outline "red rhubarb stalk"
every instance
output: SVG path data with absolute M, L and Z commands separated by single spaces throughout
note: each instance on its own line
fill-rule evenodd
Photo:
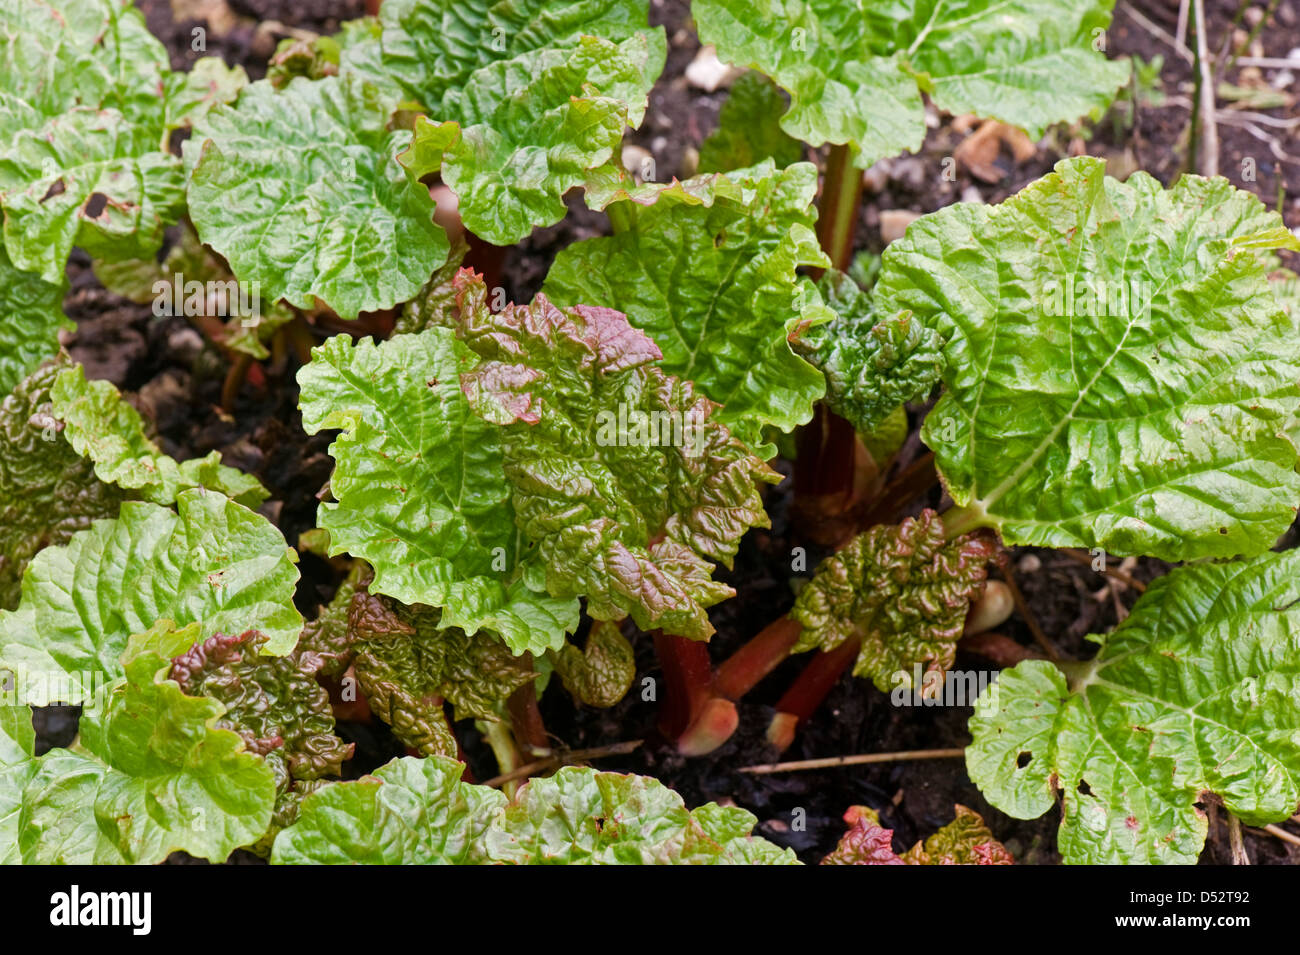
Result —
M 819 651 L 777 703 L 777 713 L 769 726 L 767 738 L 781 752 L 790 745 L 799 726 L 810 718 L 857 656 L 860 646 L 859 640 L 848 640 L 831 651 Z

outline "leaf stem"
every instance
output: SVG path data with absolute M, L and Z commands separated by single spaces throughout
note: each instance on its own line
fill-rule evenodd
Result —
M 853 164 L 854 148 L 848 144 L 832 145 L 828 155 L 822 195 L 819 205 L 818 235 L 822 248 L 831 260 L 832 267 L 846 272 L 852 260 L 853 245 L 860 209 L 863 186 L 863 173 Z
M 776 705 L 777 712 L 768 727 L 768 740 L 781 751 L 789 746 L 799 726 L 809 719 L 856 658 L 860 648 L 860 639 L 849 639 L 833 649 L 817 652 L 809 663 L 787 690 Z
M 713 691 L 719 695 L 734 701 L 742 697 L 788 657 L 799 638 L 802 628 L 800 624 L 788 616 L 783 616 L 767 626 L 737 650 L 719 666 L 713 680 Z

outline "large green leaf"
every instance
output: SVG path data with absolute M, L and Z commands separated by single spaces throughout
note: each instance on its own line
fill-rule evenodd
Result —
M 1251 826 L 1282 820 L 1295 813 L 1300 792 L 1300 551 L 1287 551 L 1236 563 L 1203 563 L 1179 568 L 1150 585 L 1127 619 L 1105 638 L 1094 660 L 1068 666 L 1069 678 L 1050 663 L 1029 660 L 1004 673 L 980 700 L 969 726 L 974 740 L 966 752 L 969 774 L 992 804 L 1015 818 L 1033 818 L 1052 808 L 1059 788 L 1064 816 L 1057 843 L 1067 863 L 1194 863 L 1204 844 L 1208 823 L 1198 804 L 1206 792 L 1218 794 L 1228 810 Z
M 0 395 L 7 395 L 43 361 L 53 356 L 59 349 L 58 332 L 75 327 L 61 310 L 66 287 L 61 278 L 57 284 L 46 281 L 33 273 L 21 271 L 14 266 L 0 244 Z
M 760 448 L 762 428 L 770 424 L 786 432 L 811 419 L 813 403 L 824 394 L 824 376 L 792 352 L 786 336 L 798 321 L 810 321 L 825 309 L 803 309 L 796 296 L 799 267 L 828 265 L 814 232 L 817 173 L 813 165 L 802 162 L 778 171 L 771 161 L 721 177 L 704 176 L 660 193 L 651 205 L 625 200 L 608 209 L 616 234 L 583 241 L 562 250 L 548 274 L 544 291 L 560 306 L 595 301 L 625 313 L 632 324 L 650 334 L 662 352 L 665 372 L 693 382 L 706 397 L 722 406 L 715 417 L 753 447 Z M 771 457 L 775 449 L 761 447 L 760 454 Z
M 79 741 L 69 749 L 54 749 L 37 759 L 7 769 L 0 781 L 0 812 L 16 804 L 17 844 L 6 860 L 37 864 L 156 864 L 178 850 L 219 863 L 234 849 L 257 839 L 269 825 L 276 791 L 272 772 L 260 757 L 245 751 L 243 741 L 232 731 L 212 727 L 225 708 L 211 699 L 187 697 L 173 682 L 164 680 L 168 661 L 148 652 L 125 662 L 125 677 L 115 682 L 101 707 L 90 708 L 81 716 Z M 0 715 L 0 755 L 11 736 L 5 715 Z M 26 713 L 26 707 L 5 709 Z
M 854 667 L 855 675 L 871 679 L 883 692 L 901 686 L 921 693 L 931 681 L 923 677 L 918 687 L 914 672 L 944 672 L 952 665 L 971 601 L 981 595 L 993 547 L 988 540 L 968 535 L 946 542 L 943 524 L 936 512 L 925 510 L 917 519 L 909 518 L 897 526 L 879 525 L 860 535 L 818 567 L 813 579 L 800 591 L 790 615 L 804 628 L 794 651 L 832 650 L 852 638 L 862 642 Z
M 124 503 L 117 519 L 96 521 L 89 530 L 79 532 L 64 546 L 45 548 L 29 565 L 22 582 L 22 600 L 17 610 L 0 614 L 0 661 L 18 674 L 18 701 L 41 705 L 54 700 L 91 696 L 121 672 L 118 660 L 132 634 L 145 631 L 164 618 L 181 624 L 200 623 L 202 637 L 256 628 L 269 638 L 263 652 L 282 655 L 293 648 L 303 623 L 291 600 L 299 572 L 281 534 L 263 517 L 215 492 L 192 488 L 177 495 L 177 511 L 142 501 Z
M 1284 433 L 1300 404 L 1300 315 L 1285 313 L 1270 289 L 1261 248 L 1300 244 L 1257 199 L 1222 180 L 1185 176 L 1169 191 L 1141 172 L 1123 183 L 1104 177 L 1102 160 L 1083 158 L 1060 162 L 1054 172 L 1000 205 L 959 204 L 920 219 L 888 249 L 874 295 L 883 315 L 907 309 L 946 338 L 945 393 L 928 417 L 922 432 L 954 501 L 965 510 L 950 519 L 951 531 L 981 524 L 998 528 L 1007 543 L 1101 548 L 1117 554 L 1147 554 L 1173 560 L 1260 553 L 1292 523 L 1300 496 L 1296 448 Z
M 577 629 L 577 601 L 551 598 L 529 589 L 519 566 L 528 549 L 516 530 L 498 429 L 473 414 L 461 390 L 460 374 L 475 365 L 474 355 L 447 329 L 434 327 L 418 334 L 399 336 L 378 346 L 365 339 L 355 345 L 338 335 L 313 351 L 313 361 L 299 372 L 304 427 L 310 433 L 335 427 L 344 431 L 329 449 L 337 464 L 329 486 L 336 502 L 321 504 L 319 521 L 330 532 L 331 554 L 346 552 L 365 559 L 374 569 L 372 589 L 407 603 L 442 607 L 444 624 L 472 632 L 485 628 L 498 632 L 517 653 L 561 647 L 564 633 Z
M 391 762 L 359 780 L 330 786 L 304 799 L 298 822 L 277 836 L 271 857 L 273 864 L 469 864 L 488 862 L 484 840 L 488 829 L 507 801 L 497 789 L 461 782 L 462 765 L 449 758 L 435 756 L 422 759 L 406 757 Z
M 444 231 L 432 221 L 434 205 L 427 190 L 395 160 L 410 141 L 410 132 L 387 128 L 397 99 L 352 75 L 312 82 L 298 77 L 279 93 L 265 80 L 246 87 L 235 106 L 214 108 L 197 123 L 194 136 L 185 145 L 192 219 L 202 241 L 226 258 L 238 279 L 255 284 L 269 302 L 281 298 L 300 308 L 313 308 L 317 298 L 347 319 L 365 311 L 388 308 L 413 296 L 446 255 L 449 247 Z
M 756 819 L 745 810 L 709 805 L 690 812 L 678 795 L 651 778 L 566 767 L 550 778 L 529 780 L 511 806 L 496 789 L 461 782 L 462 765 L 446 758 L 408 759 L 395 760 L 363 780 L 331 786 L 306 798 L 299 822 L 277 837 L 272 857 L 274 863 L 469 864 L 695 864 L 757 862 L 792 865 L 794 854 L 749 835 Z
M 0 11 L 0 204 L 4 209 L 4 243 L 15 265 L 53 282 L 61 281 L 68 254 L 75 243 L 105 258 L 147 256 L 158 249 L 164 225 L 175 221 L 184 208 L 181 162 L 168 151 L 170 132 L 188 125 L 213 104 L 233 98 L 246 77 L 213 59 L 200 60 L 190 75 L 169 73 L 165 47 L 148 32 L 142 13 L 128 0 L 10 0 Z
M 614 156 L 626 127 L 641 124 L 650 87 L 664 66 L 665 42 L 662 29 L 649 29 L 644 0 L 579 0 L 561 5 L 538 0 L 390 0 L 381 9 L 381 66 L 410 101 L 421 104 L 429 116 L 416 124 L 414 145 L 404 160 L 419 177 L 437 171 L 458 196 L 460 214 L 470 231 L 495 244 L 508 245 L 528 235 L 534 226 L 552 225 L 566 214 L 562 196 Z
M 63 426 L 62 435 L 76 451 L 93 461 L 96 473 L 102 481 L 140 493 L 141 498 L 160 504 L 173 504 L 181 491 L 198 486 L 217 491 L 248 507 L 257 507 L 270 495 L 255 477 L 221 464 L 219 452 L 214 451 L 205 457 L 179 463 L 163 453 L 146 435 L 140 414 L 124 400 L 109 380 L 87 381 L 81 365 L 61 371 L 51 390 L 52 414 Z
M 692 9 L 702 41 L 715 45 L 722 60 L 764 71 L 791 94 L 792 103 L 781 124 L 788 133 L 814 145 L 852 143 L 856 148 L 855 162 L 865 168 L 880 158 L 920 148 L 925 129 L 921 92 L 928 93 L 938 107 L 954 114 L 975 113 L 1024 127 L 1036 138 L 1053 122 L 1072 120 L 1105 107 L 1130 76 L 1127 63 L 1107 61 L 1095 48 L 1109 22 L 1113 0 L 895 0 L 889 3 L 864 3 L 852 0 L 693 0 Z
M 597 620 L 616 620 L 630 615 L 643 630 L 663 627 L 678 635 L 706 640 L 713 630 L 704 609 L 732 594 L 731 588 L 712 580 L 713 560 L 730 564 L 742 536 L 751 526 L 768 526 L 757 482 L 780 480 L 713 416 L 717 405 L 696 393 L 692 384 L 664 373 L 654 362 L 660 357 L 658 347 L 614 309 L 582 305 L 560 310 L 541 295 L 529 306 L 511 305 L 493 314 L 482 278 L 465 269 L 455 278 L 457 334 L 483 361 L 460 377 L 471 407 L 483 418 L 503 426 L 504 474 L 511 487 L 517 525 L 536 546 L 535 566 L 551 595 L 586 598 L 586 611 Z
M 63 440 L 52 412 L 50 390 L 67 359 L 44 364 L 25 379 L 0 403 L 0 610 L 14 609 L 19 603 L 22 575 L 30 560 L 46 546 L 65 544 L 75 532 L 87 529 L 93 520 L 114 517 L 124 496 L 120 489 L 97 480 L 92 465 Z

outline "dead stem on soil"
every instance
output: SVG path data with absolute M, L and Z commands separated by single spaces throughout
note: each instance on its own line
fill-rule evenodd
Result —
M 1250 865 L 1250 861 L 1245 849 L 1241 821 L 1229 811 L 1227 814 L 1229 841 L 1233 865 Z
M 483 785 L 493 788 L 497 788 L 508 782 L 531 776 L 548 769 L 574 764 L 608 756 L 623 755 L 634 751 L 643 744 L 643 740 L 631 740 L 604 746 L 558 753 L 549 757 L 522 765 L 508 772 L 487 780 Z
M 1044 633 L 1035 616 L 1028 606 L 1018 585 L 1008 563 L 1002 570 L 1004 578 L 1010 592 L 1017 611 L 1030 630 L 1034 639 L 1052 661 L 1058 661 L 1062 658 L 1060 652 Z
M 1269 824 L 1262 827 L 1263 830 L 1281 840 L 1300 847 L 1300 838 L 1274 824 Z
M 754 765 L 740 768 L 740 772 L 755 774 L 769 774 L 785 772 L 907 761 L 934 759 L 955 758 L 964 756 L 966 748 L 950 748 L 946 749 L 901 751 L 886 753 L 863 754 Z

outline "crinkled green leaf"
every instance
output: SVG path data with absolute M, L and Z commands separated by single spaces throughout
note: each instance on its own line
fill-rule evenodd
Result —
M 228 67 L 220 57 L 202 57 L 187 72 L 170 74 L 166 77 L 164 96 L 164 123 L 167 130 L 191 128 L 216 106 L 233 102 L 250 80 L 241 66 Z
M 801 590 L 790 615 L 804 627 L 795 650 L 832 649 L 852 638 L 863 642 L 853 669 L 856 676 L 869 678 L 884 692 L 899 686 L 919 691 L 913 670 L 944 672 L 952 665 L 970 602 L 981 594 L 993 545 L 986 539 L 965 535 L 946 542 L 942 520 L 928 509 L 917 518 L 908 518 L 898 526 L 879 525 L 864 533 L 820 565 L 811 581 Z
M 1185 176 L 1169 191 L 1141 172 L 1123 183 L 1104 177 L 1101 159 L 1062 160 L 1051 174 L 1000 205 L 959 204 L 918 220 L 887 251 L 874 295 L 882 314 L 908 309 L 946 338 L 945 393 L 928 417 L 922 432 L 954 502 L 966 509 L 957 526 L 996 526 L 1006 543 L 1097 548 L 1116 554 L 1145 554 L 1173 560 L 1260 553 L 1291 525 L 1300 496 L 1296 448 L 1284 433 L 1300 405 L 1300 315 L 1287 315 L 1271 292 L 1260 254 L 1246 247 L 1266 240 L 1300 245 L 1253 195 L 1235 189 L 1225 180 Z
M 409 100 L 422 105 L 429 116 L 417 122 L 413 147 L 403 159 L 418 177 L 437 171 L 458 196 L 460 214 L 470 231 L 494 244 L 509 245 L 527 236 L 534 227 L 554 224 L 566 214 L 562 196 L 614 156 L 626 127 L 641 124 L 650 87 L 663 68 L 666 47 L 662 28 L 649 28 L 644 0 L 580 0 L 560 6 L 540 0 L 390 0 L 380 9 L 382 69 Z M 362 67 L 363 76 L 375 67 L 369 60 Z
M 722 60 L 762 70 L 791 94 L 791 106 L 780 122 L 786 133 L 815 145 L 853 143 L 856 163 L 864 168 L 884 157 L 920 148 L 925 130 L 922 91 L 940 108 L 954 114 L 974 113 L 1024 127 L 1036 139 L 1052 123 L 1075 119 L 1105 108 L 1129 77 L 1128 63 L 1108 60 L 1094 45 L 1109 24 L 1112 0 L 906 0 L 885 4 L 832 0 L 692 0 L 692 10 L 702 41 L 715 45 Z
M 160 246 L 164 228 L 184 212 L 184 178 L 180 159 L 158 150 L 150 130 L 136 126 L 115 111 L 75 108 L 45 121 L 38 131 L 21 131 L 0 153 L 0 203 L 4 210 L 4 243 L 14 264 L 53 283 L 61 280 L 71 247 L 79 245 L 95 256 L 108 258 L 148 256 Z
M 217 491 L 253 509 L 261 504 L 270 494 L 255 477 L 221 464 L 219 452 L 179 463 L 165 454 L 146 436 L 141 415 L 121 397 L 114 384 L 105 380 L 87 381 L 81 365 L 61 371 L 51 389 L 53 417 L 63 424 L 62 435 L 77 452 L 94 462 L 95 472 L 102 481 L 140 493 L 141 498 L 160 504 L 173 504 L 182 490 L 199 487 Z
M 58 284 L 47 282 L 34 273 L 21 271 L 12 264 L 0 245 L 0 395 L 7 395 L 42 362 L 55 355 L 59 348 L 58 333 L 74 327 L 61 309 L 66 286 L 61 278 Z
M 720 109 L 719 128 L 700 145 L 698 172 L 722 172 L 749 167 L 770 158 L 780 169 L 798 161 L 803 157 L 803 145 L 781 129 L 779 121 L 788 104 L 777 86 L 767 77 L 751 71 L 740 76 L 732 86 L 728 98 Z
M 263 517 L 217 493 L 193 488 L 177 495 L 177 511 L 146 502 L 125 502 L 116 520 L 100 520 L 62 546 L 45 548 L 29 565 L 23 578 L 21 603 L 16 611 L 0 613 L 0 661 L 19 674 L 18 700 L 40 705 L 56 700 L 89 696 L 122 671 L 118 661 L 131 634 L 143 632 L 160 620 L 201 624 L 202 636 L 254 627 L 269 637 L 263 652 L 282 655 L 293 648 L 303 623 L 291 600 L 299 573 L 279 531 Z
M 434 326 L 452 327 L 454 323 L 455 303 L 455 291 L 452 281 L 469 252 L 468 241 L 462 236 L 457 236 L 452 242 L 446 263 L 435 271 L 419 294 L 404 305 L 394 324 L 393 335 L 417 333 Z
M 567 691 L 576 699 L 591 706 L 608 707 L 615 705 L 625 696 L 635 676 L 636 670 L 634 650 L 630 642 L 623 635 L 617 622 L 609 621 L 594 621 L 583 650 L 568 642 L 555 657 L 555 666 Z
M 269 824 L 276 791 L 271 770 L 260 757 L 245 751 L 243 741 L 234 732 L 214 727 L 224 708 L 211 699 L 186 696 L 175 683 L 165 680 L 166 660 L 153 654 L 144 654 L 125 663 L 125 678 L 115 681 L 102 708 L 90 708 L 81 716 L 79 740 L 69 749 L 56 749 L 31 762 L 17 815 L 18 856 L 28 864 L 157 864 L 178 849 L 213 862 L 223 862 L 233 849 L 257 839 Z M 8 794 L 9 782 L 0 784 L 0 805 Z
M 632 324 L 649 334 L 662 352 L 666 373 L 694 382 L 703 395 L 722 406 L 715 417 L 764 457 L 775 451 L 762 445 L 761 428 L 770 423 L 787 432 L 811 418 L 813 404 L 826 390 L 822 375 L 792 351 L 786 336 L 797 322 L 825 309 L 804 310 L 797 293 L 799 267 L 829 264 L 816 239 L 812 203 L 817 187 L 816 167 L 803 162 L 779 171 L 769 162 L 722 177 L 700 177 L 676 190 L 663 191 L 651 205 L 625 201 L 609 209 L 615 235 L 584 240 L 562 251 L 548 273 L 544 292 L 560 306 L 594 301 L 625 313 Z
M 28 376 L 0 405 L 0 610 L 11 610 L 19 604 L 21 579 L 30 560 L 44 547 L 65 544 L 75 532 L 87 529 L 93 520 L 115 516 L 124 497 L 120 489 L 98 481 L 90 462 L 78 455 L 59 433 L 59 425 L 52 414 L 50 390 L 61 369 L 67 364 L 65 360 L 47 363 Z
M 747 843 L 763 843 L 749 834 L 757 819 L 742 808 L 709 806 L 693 812 L 686 808 L 680 796 L 654 778 L 565 767 L 551 777 L 531 779 L 486 836 L 490 853 L 495 860 L 531 864 L 733 864 L 751 861 Z M 777 852 L 769 863 L 794 863 L 793 851 Z
M 175 221 L 184 208 L 181 162 L 168 153 L 163 89 L 174 81 L 168 69 L 166 49 L 147 30 L 143 16 L 129 0 L 10 0 L 0 11 L 0 204 L 4 210 L 4 243 L 15 266 L 61 283 L 69 251 L 76 244 L 104 257 L 146 255 L 159 248 L 164 224 Z
M 279 657 L 260 654 L 267 638 L 255 631 L 246 631 L 240 635 L 214 634 L 173 658 L 169 675 L 187 695 L 214 698 L 226 708 L 218 724 L 239 733 L 249 750 L 263 756 L 274 771 L 279 789 L 285 790 L 298 780 L 313 780 L 341 773 L 341 763 L 352 756 L 352 744 L 344 744 L 334 733 L 334 720 L 328 693 L 314 678 L 322 660 L 297 649 Z
M 731 588 L 712 580 L 713 560 L 730 564 L 741 537 L 751 526 L 768 526 L 757 482 L 780 479 L 712 417 L 716 406 L 685 381 L 666 374 L 653 363 L 660 357 L 657 345 L 613 309 L 583 305 L 560 310 L 541 295 L 529 306 L 510 305 L 492 314 L 482 278 L 465 269 L 456 277 L 458 335 L 483 361 L 460 376 L 464 391 L 477 414 L 502 426 L 505 476 L 511 485 L 517 525 L 536 546 L 535 556 L 549 593 L 559 597 L 585 597 L 587 613 L 602 621 L 631 616 L 642 629 L 664 628 L 677 635 L 706 639 L 713 631 L 704 609 L 732 594 Z
M 331 533 L 331 554 L 346 552 L 365 559 L 375 571 L 373 590 L 409 603 L 441 607 L 443 625 L 471 632 L 486 628 L 499 634 L 516 653 L 562 646 L 563 635 L 577 628 L 577 601 L 536 593 L 523 578 L 519 564 L 528 551 L 516 531 L 498 429 L 473 414 L 461 390 L 460 374 L 475 365 L 474 355 L 446 328 L 431 328 L 418 334 L 401 335 L 378 346 L 367 340 L 354 344 L 337 335 L 313 351 L 313 361 L 298 372 L 304 426 L 310 434 L 328 428 L 344 429 L 329 451 L 337 461 L 330 485 L 336 503 L 322 503 L 318 522 Z
M 380 678 L 399 683 L 406 691 L 420 697 L 436 697 L 454 704 L 457 718 L 495 718 L 497 706 L 535 676 L 530 666 L 490 635 L 470 636 L 458 628 L 443 627 L 439 610 L 425 606 L 408 607 L 392 599 L 360 590 L 352 598 L 348 624 L 356 655 L 354 666 L 364 690 L 367 681 Z
M 30 708 L 23 705 L 0 705 L 0 865 L 19 864 L 22 860 L 18 848 L 23 791 L 36 770 L 34 759 L 35 732 Z
M 1152 583 L 1124 621 L 1104 639 L 1094 660 L 1070 665 L 1070 678 L 1048 662 L 1028 661 L 1006 671 L 976 704 L 966 762 L 971 778 L 994 806 L 1017 818 L 1033 818 L 1052 808 L 1058 788 L 1064 813 L 1057 846 L 1070 863 L 1194 863 L 1204 845 L 1208 821 L 1197 805 L 1208 791 L 1221 797 L 1227 810 L 1251 826 L 1284 820 L 1295 812 L 1300 793 L 1300 552 L 1288 550 L 1234 563 L 1199 563 L 1178 568 Z
M 266 300 L 284 299 L 299 308 L 312 308 L 317 298 L 345 318 L 392 306 L 413 296 L 446 255 L 449 247 L 444 231 L 432 221 L 434 205 L 427 191 L 394 158 L 411 141 L 409 132 L 386 128 L 396 100 L 352 75 L 312 82 L 299 77 L 279 93 L 265 80 L 246 87 L 233 107 L 217 107 L 200 120 L 185 147 L 192 218 L 202 241 L 224 257 L 240 280 L 256 284 Z
M 905 309 L 890 317 L 873 311 L 871 297 L 846 274 L 830 268 L 818 286 L 836 317 L 829 322 L 802 326 L 790 340 L 795 350 L 825 374 L 828 405 L 864 435 L 873 435 L 906 402 L 924 398 L 938 381 L 943 367 L 943 341 L 938 332 L 917 320 Z
M 708 806 L 688 811 L 679 796 L 654 779 L 567 767 L 547 779 L 530 779 L 510 806 L 497 790 L 460 781 L 463 766 L 447 758 L 407 759 L 395 760 L 365 779 L 331 786 L 305 799 L 299 822 L 278 836 L 272 856 L 274 863 L 471 864 L 663 864 L 740 863 L 795 864 L 794 855 L 749 835 L 756 819 L 743 809 Z
M 923 842 L 918 842 L 909 850 L 899 855 L 892 850 L 892 830 L 882 828 L 876 812 L 864 806 L 852 806 L 843 816 L 850 828 L 841 839 L 835 850 L 822 860 L 822 865 L 1005 865 L 1014 864 L 1014 859 L 1004 846 L 995 839 L 980 815 L 958 803 L 954 821 L 944 826 Z
M 363 779 L 330 786 L 304 799 L 298 822 L 277 836 L 271 858 L 273 864 L 469 864 L 487 862 L 485 836 L 507 799 L 497 790 L 460 781 L 463 766 L 448 757 L 406 758 L 396 759 Z

